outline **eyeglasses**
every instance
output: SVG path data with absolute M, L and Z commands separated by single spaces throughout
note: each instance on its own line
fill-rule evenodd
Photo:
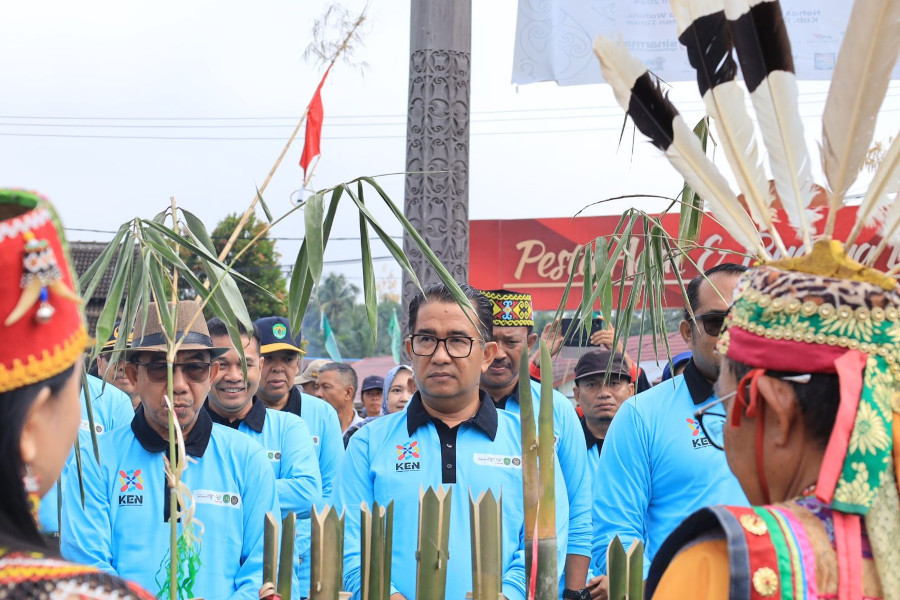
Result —
M 211 362 L 187 362 L 185 363 L 173 363 L 173 376 L 176 369 L 180 369 L 185 377 L 195 383 L 201 383 L 209 381 Z M 159 383 L 167 381 L 167 364 L 164 362 L 134 362 L 133 364 L 145 367 L 148 378 L 151 382 Z
M 418 356 L 429 357 L 433 356 L 438 347 L 439 343 L 443 342 L 447 354 L 452 358 L 467 358 L 471 353 L 475 339 L 471 337 L 463 336 L 452 336 L 444 338 L 439 338 L 434 336 L 422 334 L 415 334 L 410 336 L 412 353 Z
M 713 312 L 700 315 L 694 315 L 695 323 L 698 319 L 703 324 L 703 328 L 707 335 L 713 337 L 717 337 L 720 333 L 723 326 L 726 315 L 724 312 Z
M 748 378 L 753 374 L 752 370 L 739 384 L 737 389 L 725 395 L 695 411 L 694 416 L 699 422 L 701 430 L 712 446 L 720 450 L 724 450 L 724 429 L 727 416 L 724 403 L 737 396 L 738 407 L 734 409 L 739 413 L 749 406 L 744 394 L 738 393 L 751 386 L 751 382 Z M 811 374 L 801 374 L 791 375 L 770 373 L 762 370 L 761 373 L 767 374 L 783 381 L 799 384 L 807 384 L 811 379 Z M 762 418 L 760 414 L 757 418 Z
M 694 412 L 694 416 L 699 421 L 700 427 L 704 435 L 712 446 L 720 450 L 724 450 L 724 428 L 726 420 L 726 415 L 723 403 L 737 395 L 737 390 L 727 394 Z

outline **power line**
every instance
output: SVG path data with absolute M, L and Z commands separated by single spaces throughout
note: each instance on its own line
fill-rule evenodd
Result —
M 118 230 L 106 230 L 82 228 L 63 227 L 67 231 L 88 232 L 95 233 L 116 234 Z M 267 240 L 280 241 L 305 241 L 304 237 L 266 237 Z M 327 242 L 336 241 L 360 241 L 361 237 L 349 237 L 343 236 L 341 237 L 329 237 Z M 229 239 L 224 236 L 211 236 L 212 240 L 221 239 Z M 370 241 L 380 241 L 380 237 L 374 236 L 369 238 Z M 402 240 L 404 236 L 389 236 L 393 239 L 398 240 Z
M 47 120 L 93 120 L 116 121 L 221 121 L 248 120 L 287 120 L 295 124 L 301 115 L 240 117 L 232 116 L 214 117 L 207 116 L 197 117 L 162 117 L 140 116 L 136 117 L 82 116 L 59 116 L 37 115 L 33 116 L 15 115 L 0 115 L 4 119 Z M 557 111 L 558 112 L 596 110 L 601 107 L 594 105 L 578 107 L 552 107 L 513 109 L 500 109 L 473 111 L 470 115 L 497 114 L 507 114 Z M 406 113 L 391 114 L 347 115 L 327 115 L 325 120 L 334 119 L 406 118 Z M 816 103 L 823 102 L 829 91 L 805 92 L 798 94 L 799 103 Z M 701 104 L 702 100 L 682 100 L 679 105 L 694 104 Z M 898 97 L 899 94 L 887 93 L 886 98 Z M 822 96 L 822 100 L 808 99 L 814 96 Z M 566 118 L 579 118 L 575 116 Z M 617 111 L 617 107 L 611 107 Z

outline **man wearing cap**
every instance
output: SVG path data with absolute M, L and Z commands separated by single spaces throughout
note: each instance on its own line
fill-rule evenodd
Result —
M 176 326 L 176 339 L 182 342 L 174 361 L 171 406 L 184 435 L 184 448 L 189 459 L 181 480 L 190 491 L 196 513 L 180 515 L 180 594 L 188 597 L 257 599 L 262 575 L 264 518 L 267 512 L 279 513 L 275 479 L 261 446 L 247 436 L 213 423 L 203 405 L 219 366 L 214 360 L 228 349 L 214 346 L 197 302 L 182 301 L 170 306 Z M 120 427 L 98 439 L 100 461 L 95 460 L 91 448 L 82 448 L 84 509 L 78 485 L 67 485 L 64 491 L 61 549 L 64 557 L 135 581 L 160 595 L 168 588 L 170 498 L 164 460 L 169 449 L 166 344 L 155 303 L 149 303 L 146 326 L 138 314 L 133 345 L 127 355 L 126 372 L 142 401 L 129 427 Z M 200 539 L 191 544 L 192 534 Z
M 364 378 L 360 393 L 363 407 L 362 412 L 362 417 L 376 417 L 381 415 L 384 398 L 383 390 L 384 386 L 384 378 L 377 375 L 371 375 Z
M 600 455 L 605 438 L 611 422 L 622 403 L 635 394 L 631 371 L 621 353 L 613 353 L 608 350 L 595 350 L 584 353 L 579 359 L 574 370 L 574 397 L 583 414 L 580 420 L 587 445 L 589 470 L 593 475 L 598 472 Z M 595 478 L 600 485 L 595 487 L 595 498 L 597 487 L 602 488 L 603 478 Z
M 260 351 L 263 358 L 259 386 L 255 396 L 263 401 L 266 408 L 292 413 L 302 418 L 310 431 L 318 462 L 322 485 L 322 505 L 330 504 L 334 479 L 338 472 L 344 449 L 337 413 L 330 405 L 319 398 L 302 392 L 293 383 L 298 375 L 301 350 L 294 342 L 295 338 L 291 334 L 289 322 L 286 318 L 274 316 L 258 319 L 255 324 L 260 333 Z M 310 521 L 302 519 L 298 525 L 298 535 L 305 544 L 300 552 L 300 588 L 302 597 L 308 594 L 309 576 Z
M 247 434 L 261 444 L 275 473 L 277 494 L 283 518 L 292 512 L 297 514 L 297 518 L 309 522 L 311 506 L 317 504 L 321 507 L 321 481 L 317 459 L 308 428 L 301 418 L 290 413 L 267 409 L 262 401 L 253 397 L 258 387 L 262 359 L 259 348 L 259 332 L 255 325 L 249 334 L 242 324 L 237 323 L 243 344 L 244 357 L 243 361 L 233 345 L 225 323 L 216 316 L 207 323 L 214 345 L 229 348 L 227 352 L 215 359 L 220 368 L 213 381 L 205 407 L 214 422 Z M 295 575 L 292 579 L 293 597 L 300 598 L 300 561 L 294 561 Z M 301 556 L 310 542 L 298 535 L 295 541 Z
M 650 563 L 664 540 L 683 519 L 696 509 L 712 504 L 746 504 L 746 498 L 721 453 L 711 446 L 694 416 L 694 411 L 716 400 L 712 385 L 718 374 L 720 357 L 715 346 L 734 288 L 745 267 L 730 263 L 723 263 L 694 278 L 687 287 L 688 302 L 680 330 L 693 355 L 683 373 L 625 401 L 614 418 L 605 437 L 597 477 L 604 479 L 593 487 L 604 491 L 594 497 L 594 541 L 591 566 L 594 573 L 603 576 L 606 572 L 606 553 L 610 541 L 618 535 L 627 549 L 635 538 L 644 542 L 644 578 L 648 573 Z
M 588 454 L 588 470 L 592 475 L 593 499 L 603 494 L 606 480 L 600 473 L 599 463 L 604 440 L 611 422 L 617 411 L 624 401 L 634 395 L 635 387 L 632 378 L 632 372 L 623 355 L 617 352 L 613 353 L 605 349 L 585 352 L 579 359 L 574 370 L 575 378 L 574 397 L 583 414 L 580 419 Z M 588 587 L 592 598 L 603 598 L 606 592 L 605 576 L 597 576 L 592 569 Z
M 591 550 L 591 474 L 587 469 L 587 455 L 577 414 L 571 402 L 554 389 L 553 398 L 556 450 L 563 476 L 561 492 L 557 494 L 557 502 L 567 498 L 570 512 L 568 540 L 561 539 L 559 544 L 560 556 L 558 563 L 561 571 L 565 568 L 565 593 L 567 598 L 584 598 Z M 492 334 L 498 350 L 489 368 L 481 376 L 480 387 L 492 397 L 498 407 L 519 416 L 520 411 L 518 399 L 519 367 L 522 354 L 527 353 L 537 340 L 537 334 L 533 332 L 533 306 L 530 294 L 506 290 L 481 291 L 492 305 Z M 540 383 L 531 382 L 535 419 L 540 414 Z
M 314 396 L 316 391 L 318 371 L 322 366 L 332 361 L 328 359 L 315 359 L 309 362 L 300 375 L 296 377 L 294 381 L 295 385 L 299 386 L 302 392 L 309 395 Z
M 499 562 L 503 595 L 510 600 L 525 600 L 525 586 L 523 550 L 524 514 L 522 494 L 521 435 L 519 420 L 507 411 L 498 410 L 486 392 L 479 389 L 480 376 L 493 361 L 496 345 L 491 339 L 491 306 L 485 297 L 465 283 L 460 286 L 476 311 L 466 314 L 444 283 L 433 283 L 417 294 L 409 304 L 409 336 L 406 343 L 418 389 L 404 410 L 378 418 L 361 428 L 350 440 L 336 490 L 345 512 L 344 589 L 355 594 L 359 592 L 361 576 L 359 504 L 377 502 L 384 507 L 393 500 L 395 518 L 390 592 L 392 599 L 415 598 L 415 571 L 419 513 L 417 490 L 442 487 L 451 489 L 448 574 L 445 598 L 464 598 L 472 589 L 471 548 L 468 499 L 490 489 L 496 498 L 502 489 L 502 555 Z

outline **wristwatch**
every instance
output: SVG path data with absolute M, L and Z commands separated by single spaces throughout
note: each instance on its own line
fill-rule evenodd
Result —
M 572 590 L 566 588 L 563 592 L 563 598 L 573 600 L 591 600 L 591 596 L 589 590 L 586 588 L 578 590 Z

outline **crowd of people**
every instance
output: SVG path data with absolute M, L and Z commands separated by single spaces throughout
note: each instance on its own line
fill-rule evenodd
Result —
M 157 305 L 140 314 L 119 362 L 101 353 L 82 387 L 80 358 L 88 338 L 77 302 L 54 294 L 15 317 L 34 252 L 41 252 L 42 285 L 73 285 L 59 234 L 39 196 L 10 191 L 1 197 L 7 235 L 0 248 L 4 261 L 2 307 L 13 316 L 4 323 L 4 340 L 28 340 L 24 345 L 5 343 L 0 383 L 4 484 L 11 492 L 0 498 L 0 586 L 13 586 L 12 597 L 42 597 L 40 589 L 77 589 L 86 598 L 144 598 L 165 593 L 169 585 L 170 518 L 179 513 L 179 597 L 258 598 L 262 582 L 263 532 L 265 513 L 298 516 L 291 597 L 307 598 L 310 586 L 311 509 L 334 504 L 345 511 L 344 586 L 354 594 L 361 588 L 360 504 L 394 505 L 391 598 L 415 598 L 419 490 L 452 488 L 447 597 L 462 597 L 472 589 L 468 498 L 490 490 L 503 499 L 501 571 L 505 598 L 526 598 L 519 363 L 525 355 L 531 363 L 531 390 L 537 419 L 540 388 L 531 297 L 523 291 L 462 289 L 473 310 L 461 308 L 445 284 L 428 285 L 409 303 L 406 348 L 411 363 L 361 381 L 350 364 L 314 359 L 301 371 L 302 351 L 285 318 L 270 315 L 240 329 L 241 353 L 222 320 L 205 316 L 195 300 L 173 304 L 180 347 L 173 363 L 172 398 L 167 397 L 167 346 Z M 736 581 L 762 595 L 790 582 L 762 556 L 774 543 L 789 560 L 822 563 L 835 556 L 857 568 L 859 588 L 876 598 L 890 578 L 874 567 L 870 539 L 886 534 L 842 518 L 816 491 L 844 477 L 824 456 L 835 444 L 832 430 L 854 416 L 838 415 L 847 382 L 817 365 L 814 351 L 787 360 L 753 336 L 764 310 L 747 317 L 777 268 L 722 264 L 689 281 L 680 331 L 691 352 L 672 361 L 664 381 L 637 394 L 640 369 L 606 331 L 597 332 L 574 366 L 574 401 L 553 391 L 557 563 L 561 598 L 606 598 L 606 549 L 613 538 L 644 543 L 644 577 L 655 598 L 682 598 L 689 583 L 692 597 L 727 598 Z M 843 503 L 865 502 L 871 458 L 892 434 L 874 427 L 847 441 L 843 451 L 857 454 L 855 491 L 838 488 Z M 840 358 L 839 372 L 855 372 L 858 388 L 883 393 L 893 385 L 873 369 L 872 359 L 856 350 Z M 167 461 L 170 412 L 178 420 L 188 461 L 171 498 L 172 466 Z M 879 288 L 883 314 L 898 314 L 900 294 Z M 837 584 L 834 576 L 818 583 L 824 594 Z M 124 333 L 118 326 L 105 348 L 110 350 Z M 36 313 L 46 305 L 54 308 L 48 320 Z M 797 287 L 775 287 L 789 299 Z M 80 456 L 72 449 L 78 432 Z

